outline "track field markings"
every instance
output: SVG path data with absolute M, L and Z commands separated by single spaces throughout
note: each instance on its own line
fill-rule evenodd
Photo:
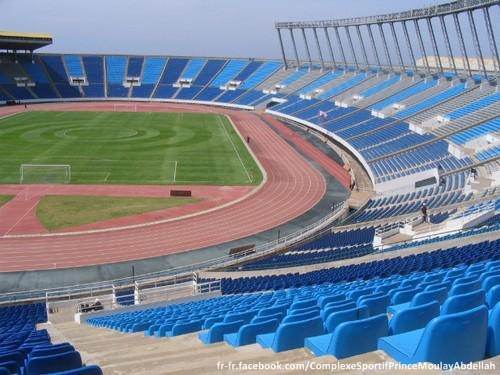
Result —
M 236 147 L 227 130 L 220 116 L 217 116 L 218 122 L 221 126 L 226 136 L 230 142 L 245 172 L 247 176 L 249 182 L 252 182 L 252 179 L 240 155 Z

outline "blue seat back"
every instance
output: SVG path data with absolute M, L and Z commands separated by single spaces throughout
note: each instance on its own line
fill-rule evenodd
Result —
M 422 291 L 422 289 L 420 288 L 414 288 L 412 289 L 402 290 L 395 293 L 394 294 L 391 299 L 391 304 L 400 304 L 408 302 L 412 299 L 414 295 Z
M 345 300 L 345 294 L 334 294 L 332 295 L 328 295 L 322 296 L 318 298 L 318 305 L 322 308 L 328 303 L 332 302 L 336 302 Z
M 56 354 L 68 352 L 73 351 L 75 350 L 73 346 L 72 345 L 68 343 L 69 344 L 53 347 L 54 348 L 49 347 L 41 348 L 35 347 L 30 353 L 28 357 L 30 358 L 39 357 Z
M 489 308 L 493 308 L 499 301 L 500 303 L 500 285 L 496 285 L 489 290 L 486 296 L 486 301 Z
M 91 366 L 86 366 L 79 368 L 71 370 L 59 372 L 58 371 L 57 375 L 102 375 L 103 373 L 99 366 L 93 365 L 89 365 Z
M 213 343 L 223 341 L 224 334 L 229 333 L 236 332 L 241 326 L 246 323 L 242 320 L 238 321 L 234 321 L 227 323 L 215 323 L 209 331 L 208 334 L 208 343 Z
M 285 314 L 288 308 L 288 305 L 286 304 L 282 304 L 284 305 L 281 305 L 270 307 L 263 309 L 260 310 L 257 315 L 260 316 L 267 316 L 272 315 L 277 313 L 281 313 Z
M 283 318 L 282 323 L 289 323 L 301 321 L 313 318 L 319 316 L 319 313 L 316 311 L 312 311 L 303 314 L 293 315 L 288 315 Z
M 44 374 L 63 371 L 80 368 L 82 365 L 81 357 L 79 353 L 75 351 L 70 352 L 35 358 L 31 359 L 27 362 L 27 375 L 35 375 Z
M 427 302 L 438 301 L 440 305 L 446 300 L 448 293 L 448 289 L 444 288 L 437 289 L 430 291 L 426 291 L 418 293 L 414 296 L 411 302 L 411 306 L 416 306 L 429 303 Z
M 263 322 L 266 321 L 274 319 L 278 320 L 280 323 L 284 316 L 284 313 L 280 312 L 278 312 L 270 315 L 260 316 L 256 316 L 251 320 L 250 324 Z
M 497 303 L 491 311 L 490 310 L 489 316 L 488 329 L 487 344 L 486 355 L 488 358 L 500 355 L 500 303 Z
M 315 313 L 319 314 L 320 310 L 319 306 L 312 306 L 308 307 L 299 309 L 288 310 L 288 315 L 299 315 L 308 313 L 313 312 L 317 312 Z
M 280 322 L 276 319 L 268 319 L 268 320 L 256 323 L 247 324 L 240 327 L 238 334 L 238 346 L 252 344 L 256 342 L 256 336 L 260 334 L 264 334 L 276 331 Z
M 314 318 L 291 323 L 282 323 L 278 328 L 275 335 L 273 343 L 271 347 L 275 352 L 279 352 L 303 347 L 305 338 L 308 337 L 324 334 L 323 323 L 320 317 L 316 317 Z
M 449 294 L 451 296 L 469 293 L 470 292 L 472 292 L 481 288 L 481 284 L 478 280 L 470 282 L 455 285 L 450 289 Z
M 443 304 L 441 310 L 441 315 L 447 314 L 451 314 L 469 310 L 473 308 L 481 305 L 485 303 L 485 292 L 481 290 L 477 290 L 472 292 L 449 297 L 446 300 Z
M 448 292 L 450 289 L 452 284 L 451 281 L 444 281 L 442 282 L 433 284 L 426 287 L 425 287 L 424 291 L 430 291 L 440 289 L 445 287 Z
M 237 313 L 227 313 L 223 321 L 223 322 L 227 322 L 243 320 L 243 321 L 248 322 L 257 314 L 257 311 L 253 310 Z
M 0 363 L 13 361 L 17 363 L 19 365 L 17 366 L 22 366 L 24 362 L 25 356 L 25 354 L 20 350 L 12 350 L 14 351 L 10 351 L 0 354 Z
M 495 276 L 490 276 L 486 278 L 482 281 L 481 288 L 486 292 L 488 292 L 493 286 L 500 285 L 500 275 L 493 275 Z
M 362 297 L 358 302 L 358 306 L 366 306 L 368 309 L 369 316 L 373 316 L 385 313 L 390 302 L 390 298 L 388 294 L 376 297 Z
M 321 317 L 326 320 L 328 316 L 332 313 L 339 311 L 341 311 L 353 308 L 357 306 L 355 302 L 348 302 L 346 303 L 333 306 L 328 306 L 323 309 L 320 314 Z
M 193 320 L 195 321 L 183 322 L 175 324 L 172 328 L 172 335 L 175 336 L 179 335 L 193 332 L 201 330 L 202 324 L 203 324 L 203 320 Z
M 388 322 L 386 314 L 381 314 L 369 318 L 342 323 L 337 327 L 333 333 L 328 350 L 329 353 L 340 359 L 376 350 L 377 348 L 377 342 L 380 337 L 388 336 Z
M 458 362 L 468 363 L 474 361 L 478 361 L 484 358 L 486 347 L 488 324 L 488 309 L 484 306 L 479 306 L 467 311 L 436 317 L 427 325 L 425 329 L 415 352 L 414 360 L 421 362 L 425 362 L 451 364 Z
M 482 282 L 487 278 L 493 276 L 499 276 L 500 274 L 500 270 L 495 270 L 493 271 L 488 271 L 481 274 L 479 278 L 479 281 Z
M 428 303 L 410 307 L 399 311 L 393 316 L 389 323 L 389 335 L 394 335 L 418 329 L 424 328 L 427 323 L 440 314 L 440 305 L 436 300 Z
M 478 279 L 476 276 L 472 276 L 468 275 L 468 276 L 461 277 L 456 279 L 453 283 L 453 287 L 456 286 L 464 284 L 468 284 L 472 282 L 478 281 Z
M 291 307 L 290 305 L 290 310 L 301 309 L 309 307 L 316 306 L 317 304 L 317 300 L 314 298 L 310 298 L 308 299 L 300 300 L 296 302 L 292 303 Z
M 336 327 L 340 324 L 344 322 L 355 320 L 363 319 L 369 317 L 369 310 L 367 306 L 356 307 L 351 309 L 339 311 L 333 313 L 329 315 L 325 322 L 325 328 L 327 332 L 332 333 Z

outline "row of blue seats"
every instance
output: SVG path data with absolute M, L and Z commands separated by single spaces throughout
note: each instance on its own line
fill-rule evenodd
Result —
M 330 282 L 351 281 L 359 278 L 364 279 L 389 276 L 395 274 L 404 274 L 415 271 L 426 272 L 436 268 L 449 268 L 461 264 L 467 264 L 492 259 L 500 259 L 500 240 L 496 241 L 458 247 L 398 258 L 392 258 L 355 265 L 348 265 L 340 267 L 309 272 L 300 274 L 296 273 L 237 278 L 221 278 L 221 287 L 224 294 L 243 293 L 303 286 L 319 284 Z M 203 281 L 213 281 L 211 278 Z
M 490 95 L 481 98 L 455 110 L 449 113 L 443 117 L 451 121 L 463 117 L 497 102 L 500 100 L 500 93 L 497 92 Z
M 360 245 L 370 243 L 373 241 L 374 232 L 374 228 L 363 228 L 359 229 L 343 231 L 329 232 L 320 236 L 320 237 L 299 245 L 292 247 L 289 251 L 299 252 L 336 247 L 340 247 Z
M 390 157 L 378 159 L 369 163 L 376 177 L 376 182 L 383 182 L 391 179 L 405 176 L 433 168 L 441 168 L 442 171 L 449 172 L 461 169 L 468 166 L 472 165 L 472 161 L 470 157 L 466 157 L 462 159 L 458 159 L 454 156 L 448 153 L 448 145 L 444 140 L 439 140 L 408 151 L 397 154 Z
M 443 181 L 438 185 L 433 185 L 430 187 L 424 188 L 414 191 L 402 194 L 395 194 L 384 197 L 371 199 L 366 206 L 366 209 L 382 207 L 382 206 L 403 203 L 408 201 L 424 199 L 447 192 L 464 189 L 468 175 L 466 172 L 461 172 L 443 177 Z
M 107 81 L 107 97 L 128 97 L 129 91 L 134 98 L 152 96 L 157 83 L 159 88 L 153 97 L 162 98 L 172 98 L 177 91 L 172 85 L 181 79 L 189 79 L 198 90 L 193 94 L 183 92 L 179 99 L 192 99 L 206 86 L 218 87 L 232 80 L 240 81 L 242 91 L 251 90 L 275 73 L 283 65 L 276 61 L 261 61 L 241 60 L 168 58 L 164 57 L 110 56 L 44 55 L 36 55 L 33 60 L 21 57 L 23 69 L 35 84 L 29 91 L 23 87 L 17 87 L 13 77 L 1 76 L 2 64 L 0 64 L 0 83 L 6 92 L 5 99 L 15 99 L 58 98 L 59 96 L 50 84 L 51 80 L 62 98 L 81 97 L 80 90 L 71 84 L 70 79 L 84 79 L 88 84 L 82 86 L 84 97 L 105 97 L 105 81 Z M 140 85 L 129 88 L 122 87 L 126 77 L 138 77 Z M 18 64 L 7 60 L 3 64 Z M 32 96 L 30 90 L 36 94 Z
M 449 137 L 451 141 L 462 145 L 474 139 L 478 138 L 487 134 L 492 134 L 496 133 L 500 131 L 500 116 L 495 118 L 487 121 L 463 131 L 457 133 Z
M 392 205 L 387 205 L 375 208 L 370 208 L 363 210 L 353 218 L 355 222 L 362 222 L 375 220 L 379 220 L 385 218 L 408 214 L 417 212 L 421 210 L 423 204 L 425 203 L 428 208 L 433 209 L 467 201 L 472 198 L 472 193 L 465 194 L 459 191 L 453 191 L 455 192 L 450 192 L 432 196 L 426 199 L 420 199 Z
M 351 246 L 339 248 L 329 248 L 322 250 L 317 250 L 297 252 L 290 252 L 282 254 L 270 256 L 257 260 L 253 261 L 237 266 L 237 270 L 243 270 L 247 271 L 251 270 L 274 269 L 289 267 L 294 267 L 306 265 L 323 263 L 355 258 L 367 255 L 373 252 L 373 247 L 370 243 L 365 245 Z
M 388 275 L 363 280 L 358 277 L 352 282 L 323 283 L 272 292 L 226 296 L 89 319 L 89 324 L 130 332 L 144 331 L 145 335 L 162 337 L 202 331 L 199 335 L 201 341 L 207 344 L 224 341 L 235 346 L 257 343 L 278 352 L 306 346 L 319 355 L 328 353 L 343 358 L 377 349 L 377 343 L 396 359 L 402 361 L 440 361 L 446 363 L 451 361 L 466 362 L 480 360 L 486 356 L 497 355 L 499 347 L 495 345 L 500 328 L 495 325 L 498 318 L 490 319 L 490 345 L 486 345 L 487 310 L 492 307 L 491 317 L 498 314 L 496 306 L 500 300 L 500 261 L 474 261 L 482 257 L 486 259 L 498 258 L 498 241 L 404 258 L 396 258 L 399 274 L 395 270 Z M 422 345 L 423 356 L 399 357 L 391 351 L 391 346 L 399 346 L 402 340 L 414 343 L 413 337 L 427 337 L 426 344 Z M 463 350 L 461 341 L 458 346 L 451 340 L 448 344 L 448 350 L 439 349 L 444 341 L 464 333 L 458 327 L 472 318 L 474 323 L 466 331 L 472 343 Z M 470 260 L 455 265 L 450 268 L 441 267 L 449 258 Z M 405 274 L 403 264 L 404 260 L 422 266 Z M 387 313 L 393 316 L 389 323 Z
M 47 330 L 36 330 L 36 324 L 47 322 L 46 305 L 41 303 L 36 304 L 18 305 L 0 308 L 0 375 L 19 374 L 30 375 L 53 374 L 98 375 L 102 375 L 101 369 L 97 366 L 84 366 L 80 355 L 70 343 L 53 344 Z

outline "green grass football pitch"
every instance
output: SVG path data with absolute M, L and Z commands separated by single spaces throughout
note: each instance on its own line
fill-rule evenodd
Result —
M 71 174 L 70 184 L 191 184 L 234 185 L 258 185 L 262 179 L 261 171 L 227 118 L 216 114 L 181 113 L 89 112 L 26 112 L 0 120 L 0 183 L 19 183 L 21 179 L 20 165 L 24 164 L 35 165 L 69 165 Z M 65 170 L 58 168 L 31 167 L 24 167 L 24 183 L 49 183 L 64 179 Z

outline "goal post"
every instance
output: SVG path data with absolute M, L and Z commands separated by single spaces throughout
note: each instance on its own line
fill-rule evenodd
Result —
M 20 184 L 69 184 L 71 181 L 71 166 L 64 164 L 21 164 L 20 169 Z

